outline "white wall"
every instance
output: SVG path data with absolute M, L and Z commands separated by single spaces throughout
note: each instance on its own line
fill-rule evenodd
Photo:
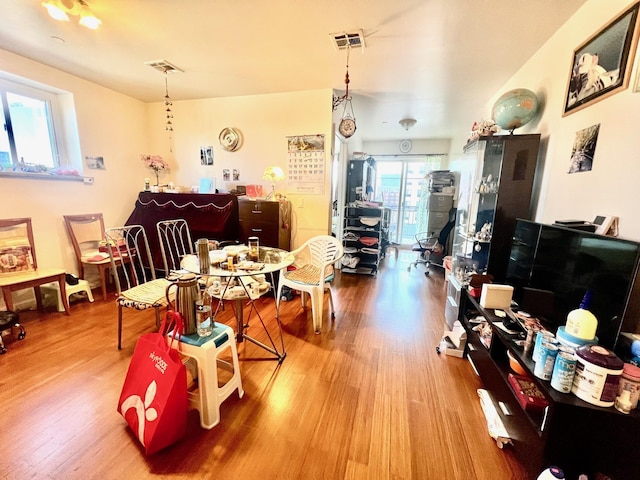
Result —
M 83 175 L 94 176 L 94 185 L 68 181 L 0 177 L 0 188 L 3 200 L 0 204 L 0 218 L 32 217 L 39 266 L 60 267 L 77 274 L 74 252 L 64 229 L 63 214 L 103 212 L 107 227 L 124 224 L 131 212 L 138 194 L 143 189 L 145 177 L 153 178 L 153 174 L 140 159 L 140 154 L 160 154 L 170 163 L 171 172 L 160 180 L 189 186 L 197 183 L 201 176 L 218 176 L 218 187 L 225 190 L 236 186 L 222 183 L 222 168 L 239 168 L 241 184 L 256 183 L 271 187 L 262 177 L 266 165 L 280 165 L 287 171 L 287 135 L 324 134 L 327 169 L 323 195 L 288 195 L 286 181 L 280 182 L 275 189 L 291 198 L 293 206 L 293 245 L 297 246 L 309 237 L 330 232 L 332 127 L 331 90 L 295 92 L 284 94 L 174 102 L 173 108 L 175 129 L 171 144 L 165 131 L 164 105 L 160 103 L 149 105 L 63 72 L 0 49 L 0 69 L 10 74 L 33 80 L 73 94 L 79 130 L 80 156 L 76 161 L 81 163 L 84 156 L 103 156 L 106 170 L 85 170 Z M 243 146 L 236 152 L 225 152 L 220 146 L 218 136 L 221 129 L 230 126 L 240 128 L 244 137 Z M 200 166 L 199 147 L 214 146 L 215 167 Z
M 573 218 L 591 221 L 597 215 L 614 215 L 620 218 L 620 237 L 640 241 L 640 224 L 637 220 L 638 183 L 640 179 L 640 154 L 638 139 L 638 127 L 640 123 L 640 92 L 633 93 L 634 78 L 638 75 L 638 57 L 632 70 L 629 88 L 564 117 L 562 116 L 567 86 L 574 50 L 633 3 L 627 0 L 589 0 L 487 103 L 485 112 L 480 112 L 477 118 L 489 118 L 492 105 L 501 94 L 514 88 L 527 88 L 535 92 L 543 102 L 542 115 L 515 133 L 542 133 L 542 151 L 540 156 L 543 166 L 537 201 L 536 222 L 551 223 L 557 219 Z M 600 128 L 592 171 L 568 174 L 569 163 L 576 132 L 599 123 Z M 467 139 L 455 140 L 461 147 Z
M 64 267 L 67 271 L 77 273 L 73 250 L 64 228 L 62 215 L 103 212 L 106 226 L 123 224 L 132 210 L 137 194 L 143 186 L 140 180 L 147 174 L 139 156 L 147 142 L 145 108 L 143 103 L 68 74 L 5 51 L 0 50 L 0 68 L 10 73 L 46 84 L 73 94 L 78 125 L 81 156 L 104 156 L 106 170 L 84 170 L 85 175 L 94 177 L 94 185 L 88 185 L 78 182 L 67 181 L 0 177 L 0 190 L 2 194 L 0 205 L 0 218 L 32 217 L 38 263 L 41 267 Z M 75 158 L 75 162 L 82 162 L 82 158 Z
M 171 142 L 165 128 L 165 108 L 163 103 L 148 105 L 148 127 L 151 138 L 151 153 L 161 154 L 170 164 L 171 172 L 160 179 L 162 183 L 172 181 L 178 185 L 198 185 L 200 177 L 214 177 L 219 191 L 229 191 L 238 185 L 261 184 L 265 193 L 271 190 L 270 182 L 262 178 L 266 166 L 279 165 L 286 173 L 288 160 L 287 136 L 324 134 L 325 138 L 325 159 L 326 171 L 322 194 L 302 195 L 289 188 L 287 180 L 276 183 L 276 191 L 287 196 L 292 201 L 292 246 L 298 246 L 312 236 L 330 233 L 331 209 L 331 155 L 333 142 L 331 101 L 332 89 L 277 94 L 219 98 L 173 102 L 173 120 L 174 130 Z M 242 132 L 243 142 L 240 148 L 234 152 L 227 152 L 220 145 L 218 138 L 220 131 L 226 127 L 234 127 Z M 214 146 L 214 166 L 201 166 L 199 153 L 202 146 Z M 222 169 L 238 169 L 240 174 L 239 182 L 223 182 Z

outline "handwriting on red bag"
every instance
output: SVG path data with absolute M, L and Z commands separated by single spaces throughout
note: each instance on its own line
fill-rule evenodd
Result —
M 155 366 L 160 372 L 164 374 L 167 367 L 167 363 L 158 355 L 156 355 L 155 351 L 149 354 L 150 359 L 154 362 L 155 362 Z

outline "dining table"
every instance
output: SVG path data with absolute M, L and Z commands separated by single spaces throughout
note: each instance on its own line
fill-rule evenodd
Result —
M 235 303 L 234 313 L 236 318 L 236 342 L 247 340 L 271 353 L 281 363 L 286 356 L 281 321 L 276 314 L 276 321 L 280 338 L 280 350 L 277 345 L 258 309 L 255 301 L 272 290 L 275 298 L 275 286 L 270 285 L 265 278 L 269 275 L 273 283 L 274 275 L 293 264 L 294 260 L 293 254 L 283 249 L 260 246 L 257 258 L 248 260 L 249 247 L 233 245 L 220 250 L 209 250 L 209 265 L 202 268 L 198 254 L 187 255 L 182 258 L 181 269 L 199 275 L 206 283 L 208 291 L 212 298 L 217 300 L 217 305 L 212 315 L 213 321 L 226 300 Z M 247 333 L 252 312 L 257 316 L 269 340 L 269 346 Z M 249 310 L 245 323 L 244 308 L 248 304 Z

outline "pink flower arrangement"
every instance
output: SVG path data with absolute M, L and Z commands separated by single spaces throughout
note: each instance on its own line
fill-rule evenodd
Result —
M 169 168 L 168 162 L 164 161 L 162 157 L 157 155 L 141 155 L 141 160 L 145 162 L 148 168 L 153 169 L 156 176 L 156 185 L 159 185 L 159 173 L 161 170 L 165 170 Z

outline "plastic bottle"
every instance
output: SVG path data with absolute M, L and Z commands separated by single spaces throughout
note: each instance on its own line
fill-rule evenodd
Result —
M 195 301 L 196 323 L 196 330 L 199 337 L 209 337 L 213 332 L 213 320 L 211 316 L 212 309 L 211 306 L 211 297 L 204 287 L 200 292 L 200 297 Z
M 629 414 L 632 406 L 630 398 L 630 390 L 623 390 L 621 394 L 615 399 L 615 403 L 614 405 L 617 410 L 625 414 Z
M 573 310 L 568 314 L 565 332 L 580 339 L 587 340 L 592 340 L 595 338 L 598 322 L 595 316 L 588 310 L 591 299 L 591 292 L 587 291 L 578 309 Z

